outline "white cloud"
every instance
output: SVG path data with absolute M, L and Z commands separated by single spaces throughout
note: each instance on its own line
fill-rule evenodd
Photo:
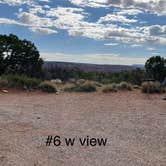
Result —
M 143 11 L 139 9 L 131 8 L 130 9 L 120 8 L 119 10 L 115 12 L 116 14 L 121 15 L 137 15 L 143 13 Z
M 145 43 L 153 43 L 162 44 L 166 45 L 166 25 L 163 26 L 159 25 L 146 26 L 142 27 L 141 26 L 137 27 L 131 26 L 133 22 L 134 23 L 139 21 L 132 16 L 142 12 L 143 11 L 137 8 L 133 8 L 130 10 L 126 8 L 120 8 L 112 13 L 105 16 L 100 17 L 96 22 L 90 22 L 89 19 L 91 16 L 86 12 L 84 8 L 68 7 L 62 7 L 52 8 L 48 6 L 46 7 L 38 5 L 40 4 L 35 4 L 33 0 L 32 3 L 28 11 L 23 11 L 23 8 L 20 8 L 18 14 L 17 13 L 18 20 L 14 20 L 6 18 L 0 18 L 0 23 L 7 24 L 14 24 L 22 26 L 26 26 L 35 33 L 43 32 L 45 34 L 57 33 L 57 31 L 62 29 L 67 31 L 69 35 L 74 36 L 80 36 L 97 40 L 103 40 L 108 39 L 119 42 L 139 45 Z M 102 5 L 108 3 L 107 0 L 71 0 L 72 3 L 83 6 L 95 4 Z M 126 7 L 121 0 L 113 0 L 109 2 L 109 3 L 115 6 Z M 8 2 L 17 3 L 25 3 L 29 4 L 31 2 L 28 0 L 22 0 L 24 1 L 19 0 L 11 1 L 13 0 L 3 1 L 3 2 L 10 3 Z M 131 5 L 128 0 L 128 6 L 134 7 L 133 2 L 137 0 L 131 0 Z M 139 2 L 139 7 L 141 2 L 147 4 L 146 0 L 142 0 Z M 123 24 L 114 23 L 119 22 Z M 1 4 L 2 0 L 0 0 Z
M 35 14 L 39 14 L 37 13 L 41 14 L 45 14 L 46 11 L 43 6 L 37 5 L 33 5 L 29 10 L 30 13 Z
M 40 0 L 38 1 L 45 2 L 50 2 L 50 0 Z
M 105 23 L 114 22 L 129 23 L 134 23 L 138 21 L 135 19 L 128 19 L 127 17 L 120 15 L 109 14 L 105 16 L 100 18 L 98 21 L 100 23 Z
M 155 13 L 161 15 L 166 15 L 166 1 L 164 0 L 68 0 L 72 3 L 79 6 L 99 7 L 108 7 L 113 6 L 123 8 L 134 8 L 141 9 Z
M 130 46 L 134 48 L 137 47 L 141 47 L 143 45 L 137 44 L 133 44 Z
M 5 4 L 7 4 L 11 6 L 20 6 L 24 4 L 32 5 L 38 2 L 47 2 L 47 3 L 51 1 L 47 0 L 37 0 L 39 1 L 31 0 L 0 0 L 0 3 Z
M 161 54 L 157 52 L 153 52 L 152 55 L 159 56 L 161 56 Z
M 120 44 L 116 43 L 106 43 L 103 45 L 108 46 L 116 46 Z
M 140 64 L 144 64 L 146 62 L 147 58 L 129 57 L 123 57 L 115 54 L 91 54 L 79 55 L 56 53 L 48 53 L 44 52 L 40 54 L 44 59 L 45 60 L 50 61 L 54 61 L 71 62 L 77 62 L 97 64 L 119 64 L 124 65 Z
M 6 18 L 0 18 L 0 24 L 9 24 L 22 25 L 22 24 L 14 20 Z
M 46 12 L 46 16 L 51 18 L 52 20 L 52 24 L 53 22 L 54 26 L 60 29 L 70 29 L 71 27 L 75 27 L 80 26 L 78 25 L 82 22 L 84 22 L 84 20 L 86 13 L 84 13 L 84 10 L 80 8 L 70 8 L 59 7 L 55 8 L 52 8 L 48 11 Z
M 152 25 L 154 26 L 145 27 L 144 32 L 151 36 L 161 36 L 166 37 L 166 25 L 163 26 L 159 25 Z
M 135 8 L 144 9 L 144 10 L 152 12 L 161 15 L 159 14 L 164 15 L 166 14 L 166 1 L 164 0 L 108 0 L 108 3 L 111 5 L 119 7 L 131 8 L 131 7 Z
M 150 47 L 146 49 L 149 51 L 156 51 L 156 48 Z
M 106 7 L 107 3 L 107 0 L 69 0 L 70 2 L 76 5 L 85 7 L 86 6 L 98 8 L 101 7 Z
M 19 21 L 24 24 L 30 26 L 34 26 L 45 27 L 49 27 L 53 26 L 52 21 L 50 18 L 42 17 L 40 17 L 32 13 L 24 12 L 22 12 L 18 14 Z
M 32 27 L 29 29 L 33 30 L 31 31 L 42 35 L 46 35 L 58 33 L 56 30 L 51 29 L 47 28 L 36 27 Z
M 7 4 L 11 6 L 19 6 L 25 4 L 30 4 L 28 5 L 32 4 L 32 1 L 30 0 L 0 0 L 0 3 L 5 4 Z

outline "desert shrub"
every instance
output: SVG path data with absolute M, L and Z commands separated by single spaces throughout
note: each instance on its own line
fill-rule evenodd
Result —
M 71 78 L 71 80 L 70 78 L 68 82 L 71 83 L 76 83 L 76 79 L 75 78 Z
M 78 84 L 68 87 L 67 86 L 64 90 L 66 91 L 73 92 L 93 92 L 97 90 L 96 88 L 96 84 L 95 86 L 94 82 L 88 81 L 84 81 L 86 82 L 82 84 Z
M 62 80 L 58 79 L 52 79 L 51 82 L 55 84 L 62 84 Z
M 97 90 L 96 87 L 97 86 L 93 83 L 95 82 L 87 81 L 80 86 L 82 91 L 85 92 L 93 92 Z
M 96 81 L 93 81 L 94 85 L 97 87 L 102 87 L 102 84 Z
M 68 86 L 64 88 L 64 91 L 69 92 L 80 92 L 81 90 L 80 86 L 74 85 L 70 86 Z
M 163 88 L 161 84 L 161 83 L 157 81 L 153 82 L 154 81 L 149 81 L 147 82 L 148 81 L 142 83 L 142 92 L 145 93 L 161 93 L 165 92 L 164 86 Z
M 104 93 L 115 92 L 117 92 L 118 91 L 117 86 L 114 82 L 113 84 L 105 85 L 102 90 Z
M 83 79 L 78 79 L 80 80 L 77 80 L 76 84 L 79 85 L 83 84 L 87 81 Z
M 132 88 L 132 85 L 130 83 L 126 82 L 121 82 L 118 87 L 119 90 L 130 90 L 131 92 Z
M 132 84 L 128 83 L 128 85 L 127 90 L 132 91 L 133 89 L 133 88 Z
M 56 88 L 55 84 L 48 81 L 46 81 L 42 82 L 39 86 L 39 90 L 40 89 L 44 92 L 53 93 L 57 92 L 57 88 Z
M 23 88 L 28 89 L 37 88 L 41 81 L 41 80 L 35 78 L 31 78 L 24 75 L 3 75 L 2 78 L 3 79 L 7 81 L 8 83 L 8 87 L 19 88 Z
M 135 89 L 139 89 L 142 88 L 138 85 L 133 85 L 133 88 Z

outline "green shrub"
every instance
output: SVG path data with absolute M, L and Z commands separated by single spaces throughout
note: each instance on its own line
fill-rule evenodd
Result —
M 164 93 L 165 91 L 164 87 L 162 87 L 161 83 L 157 81 L 153 82 L 154 81 L 149 81 L 147 82 L 148 81 L 142 83 L 142 92 L 145 93 Z
M 117 86 L 114 82 L 113 84 L 105 85 L 103 89 L 101 90 L 105 93 L 114 92 L 117 92 L 118 91 Z
M 19 88 L 30 89 L 37 88 L 41 81 L 41 80 L 35 78 L 31 78 L 24 75 L 3 75 L 2 78 L 3 79 L 7 81 L 8 83 L 8 87 Z
M 55 84 L 48 81 L 46 81 L 42 82 L 39 86 L 39 90 L 40 89 L 44 92 L 52 93 L 56 93 L 57 92 L 57 88 L 56 88 Z
M 118 89 L 121 90 L 127 90 L 131 91 L 132 89 L 132 85 L 129 83 L 125 82 L 121 82 L 118 86 Z
M 78 86 L 78 84 L 68 87 L 67 86 L 64 90 L 66 91 L 73 92 L 93 92 L 97 90 L 96 88 L 96 84 L 95 86 L 94 82 L 89 81 L 85 81 L 83 84 L 79 84 Z
M 81 90 L 80 86 L 74 85 L 73 86 L 69 86 L 64 88 L 64 91 L 69 92 L 80 92 Z

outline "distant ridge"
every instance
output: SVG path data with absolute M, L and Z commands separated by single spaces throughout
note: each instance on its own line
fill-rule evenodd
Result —
M 54 67 L 58 67 L 64 69 L 78 69 L 82 70 L 86 72 L 96 72 L 113 73 L 117 73 L 123 71 L 132 71 L 134 69 L 139 68 L 143 68 L 143 65 L 131 65 L 133 66 L 125 65 L 107 65 L 91 64 L 81 63 L 67 62 L 63 62 L 49 61 L 45 61 L 44 66 L 44 68 L 48 69 Z
M 145 66 L 141 64 L 133 64 L 132 66 L 143 69 L 145 68 Z

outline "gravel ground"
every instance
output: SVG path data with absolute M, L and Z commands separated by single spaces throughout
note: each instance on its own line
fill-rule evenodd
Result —
M 0 166 L 86 166 L 166 166 L 166 101 L 162 100 L 163 95 L 154 95 L 148 96 L 138 91 L 132 92 L 121 92 L 109 94 L 97 93 L 62 93 L 58 95 L 54 94 L 47 94 L 36 92 L 29 93 L 21 92 L 11 92 L 7 94 L 0 94 Z M 97 138 L 107 138 L 106 146 L 81 146 L 78 140 L 87 136 Z M 52 144 L 49 147 L 44 144 L 48 135 L 56 136 L 57 135 L 61 137 L 61 146 L 57 147 Z M 66 146 L 63 138 L 71 138 L 76 138 L 75 146 Z

